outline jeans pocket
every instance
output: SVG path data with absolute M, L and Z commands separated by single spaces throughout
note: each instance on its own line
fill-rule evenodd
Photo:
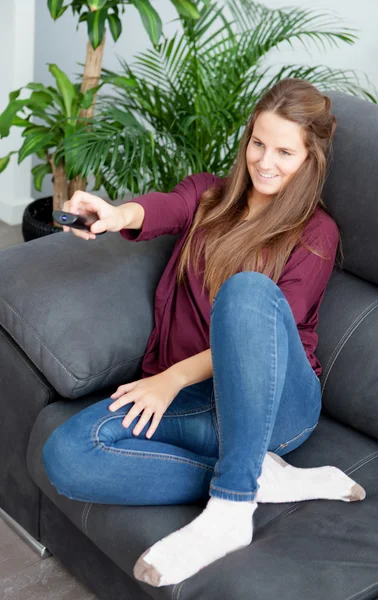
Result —
M 306 441 L 318 424 L 318 420 L 314 425 L 306 428 L 299 434 L 288 441 L 278 446 L 273 452 L 281 456 L 288 453 L 292 451 L 298 447 Z

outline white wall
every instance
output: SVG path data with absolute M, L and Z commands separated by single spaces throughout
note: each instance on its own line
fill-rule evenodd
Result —
M 374 0 L 330 0 L 320 3 L 309 0 L 292 0 L 288 2 L 282 2 L 282 0 L 267 0 L 263 3 L 271 8 L 280 8 L 289 5 L 315 10 L 336 17 L 340 22 L 340 28 L 347 27 L 358 30 L 353 32 L 359 38 L 353 46 L 340 41 L 339 48 L 328 49 L 327 52 L 316 50 L 314 46 L 309 43 L 308 47 L 311 51 L 311 57 L 303 48 L 301 44 L 295 44 L 296 53 L 288 49 L 273 54 L 284 65 L 290 60 L 300 64 L 317 65 L 323 64 L 333 68 L 352 69 L 360 73 L 366 73 L 374 85 L 378 87 L 378 38 L 377 34 L 378 12 L 378 2 Z
M 18 89 L 33 78 L 34 66 L 34 19 L 35 15 L 34 0 L 13 0 L 9 2 L 0 1 L 0 112 L 3 111 L 8 102 L 8 95 L 10 91 Z M 32 162 L 31 157 L 26 159 L 21 165 L 17 165 L 17 155 L 12 155 L 10 163 L 5 171 L 0 174 L 0 219 L 11 225 L 20 223 L 25 206 L 32 201 L 31 192 L 31 178 L 30 171 Z M 6 156 L 10 151 L 18 149 L 23 144 L 19 129 L 10 133 L 9 137 L 0 140 L 0 157 Z
M 373 0 L 329 0 L 317 6 L 316 10 L 336 14 L 343 26 L 357 29 L 359 40 L 352 46 L 340 42 L 339 48 L 328 48 L 326 52 L 318 50 L 312 43 L 307 46 L 311 54 L 298 43 L 294 45 L 295 52 L 287 45 L 282 45 L 280 51 L 272 50 L 268 58 L 269 64 L 300 64 L 317 65 L 324 64 L 334 68 L 353 69 L 361 74 L 365 72 L 378 88 L 378 38 L 376 31 L 378 20 L 378 2 Z M 82 23 L 76 32 L 77 19 L 73 17 L 70 9 L 56 22 L 52 21 L 47 6 L 47 0 L 36 0 L 35 26 L 34 81 L 50 84 L 54 81 L 47 69 L 47 62 L 55 63 L 72 77 L 81 70 L 77 63 L 84 63 L 87 37 L 86 23 Z M 142 26 L 139 14 L 132 5 L 127 5 L 125 14 L 121 16 L 123 24 L 123 34 L 116 44 L 108 33 L 104 56 L 104 67 L 116 70 L 118 66 L 117 54 L 130 62 L 133 56 L 147 47 L 150 41 Z M 171 35 L 179 25 L 174 21 L 178 15 L 169 0 L 160 0 L 154 3 L 162 18 L 166 35 Z M 295 5 L 314 9 L 314 0 L 292 0 L 288 2 L 280 0 L 265 0 L 265 5 L 276 8 Z M 31 191 L 34 198 L 51 194 L 51 184 L 46 177 L 42 192 Z M 0 98 L 0 111 L 4 105 L 4 93 Z M 7 59 L 2 52 L 1 66 Z M 0 149 L 0 157 L 5 153 Z M 1 183 L 4 174 L 0 174 Z M 15 0 L 19 2 L 30 0 Z
M 378 88 L 378 38 L 377 34 L 378 12 L 378 0 L 330 0 L 319 5 L 312 0 L 265 0 L 264 4 L 271 8 L 282 8 L 288 5 L 312 9 L 316 6 L 317 11 L 335 14 L 345 26 L 358 29 L 356 33 L 360 39 L 353 46 L 340 42 L 340 47 L 322 52 L 311 46 L 311 57 L 299 42 L 295 44 L 295 52 L 291 51 L 289 45 L 281 45 L 282 51 L 271 51 L 271 59 L 283 64 L 288 61 L 303 64 L 326 64 L 334 68 L 353 69 L 367 73 Z M 51 80 L 46 66 L 46 62 L 55 62 L 63 69 L 72 75 L 78 71 L 77 63 L 85 61 L 86 23 L 81 24 L 76 32 L 76 20 L 68 10 L 59 20 L 53 22 L 46 7 L 47 0 L 36 0 L 35 76 L 37 81 L 47 82 Z M 138 11 L 130 4 L 122 16 L 123 32 L 116 44 L 108 34 L 104 57 L 104 66 L 110 69 L 117 69 L 117 54 L 130 62 L 135 54 L 146 49 L 149 39 L 143 28 Z M 178 15 L 169 0 L 160 0 L 154 3 L 162 18 L 166 36 L 177 30 L 177 24 L 173 21 Z

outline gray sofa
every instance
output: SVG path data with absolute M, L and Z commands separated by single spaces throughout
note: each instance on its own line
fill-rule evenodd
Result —
M 1 302 L 0 307 L 0 508 L 59 559 L 103 600 L 365 600 L 378 598 L 378 290 L 378 107 L 372 104 L 336 91 L 330 93 L 339 126 L 334 143 L 334 156 L 323 198 L 340 227 L 344 243 L 345 269 L 334 268 L 320 311 L 318 357 L 324 368 L 321 376 L 323 408 L 318 428 L 304 444 L 284 458 L 298 468 L 335 464 L 367 489 L 366 500 L 352 503 L 322 500 L 285 504 L 261 504 L 254 516 L 254 537 L 251 546 L 220 559 L 181 584 L 156 588 L 133 579 L 133 567 L 140 554 L 158 540 L 190 522 L 202 511 L 203 505 L 134 507 L 102 505 L 73 501 L 57 493 L 47 480 L 41 461 L 41 449 L 49 434 L 61 423 L 90 404 L 109 396 L 119 385 L 140 377 L 143 355 L 153 324 L 154 291 L 178 237 L 163 236 L 147 242 L 134 243 L 125 240 L 118 234 L 107 234 L 90 243 L 69 234 L 59 233 L 0 251 Z

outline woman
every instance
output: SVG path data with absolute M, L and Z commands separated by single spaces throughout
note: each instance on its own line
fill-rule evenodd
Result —
M 290 79 L 279 82 L 259 100 L 242 136 L 236 163 L 226 180 L 204 172 L 188 177 L 167 194 L 153 192 L 117 208 L 86 193 L 77 192 L 63 210 L 84 214 L 94 210 L 100 216 L 89 233 L 74 231 L 77 236 L 90 239 L 102 231 L 119 231 L 129 241 L 144 241 L 163 234 L 180 234 L 155 295 L 155 323 L 142 364 L 142 379 L 120 386 L 112 396 L 80 412 L 55 430 L 42 449 L 47 476 L 59 492 L 77 500 L 130 505 L 187 504 L 207 499 L 206 509 L 192 522 L 153 545 L 141 555 L 134 568 L 135 577 L 156 587 L 180 582 L 222 556 L 251 544 L 253 533 L 253 515 L 259 502 L 288 502 L 322 497 L 347 501 L 364 499 L 365 491 L 337 468 L 295 469 L 279 458 L 304 443 L 317 426 L 321 409 L 320 364 L 316 358 L 318 310 L 335 263 L 339 239 L 338 228 L 320 198 L 326 171 L 326 159 L 335 129 L 335 119 L 330 113 L 330 100 L 305 80 Z

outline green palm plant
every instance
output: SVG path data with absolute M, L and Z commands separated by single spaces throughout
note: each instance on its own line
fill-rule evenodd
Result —
M 78 174 L 76 167 L 75 150 L 65 152 L 64 160 L 55 161 L 57 149 L 62 148 L 65 137 L 69 137 L 81 127 L 85 127 L 85 121 L 80 116 L 81 112 L 88 109 L 92 106 L 94 97 L 101 85 L 88 89 L 84 94 L 80 89 L 80 84 L 73 84 L 65 73 L 54 64 L 49 64 L 49 70 L 55 80 L 55 86 L 46 86 L 40 83 L 30 83 L 22 88 L 9 94 L 9 104 L 0 116 L 0 137 L 8 136 L 12 125 L 23 129 L 22 136 L 24 140 L 18 151 L 14 150 L 4 157 L 0 158 L 0 173 L 6 168 L 13 153 L 18 155 L 18 164 L 28 156 L 36 154 L 41 162 L 32 168 L 34 184 L 37 190 L 41 191 L 43 179 L 48 174 L 52 172 L 54 183 L 53 209 L 60 209 L 63 203 L 67 198 L 67 188 L 66 169 L 71 171 L 73 181 Z M 22 91 L 29 92 L 29 96 L 21 99 L 20 95 Z
M 157 44 L 160 38 L 162 31 L 162 22 L 159 15 L 152 5 L 149 0 L 68 0 L 68 4 L 64 5 L 66 0 L 47 0 L 48 8 L 53 19 L 55 20 L 61 17 L 70 6 L 72 13 L 79 16 L 79 22 L 86 21 L 87 25 L 88 37 L 93 48 L 95 50 L 100 46 L 103 41 L 106 27 L 107 24 L 115 42 L 121 34 L 122 30 L 122 23 L 119 17 L 119 11 L 125 12 L 127 5 L 134 5 L 140 15 L 144 27 L 152 43 Z M 189 0 L 171 0 L 178 13 L 185 17 L 195 19 L 199 16 L 196 6 Z
M 104 185 L 111 199 L 130 190 L 133 194 L 152 189 L 168 191 L 181 179 L 193 172 L 208 171 L 223 176 L 229 171 L 235 158 L 239 141 L 247 119 L 261 94 L 279 80 L 288 77 L 304 78 L 322 89 L 338 89 L 377 102 L 377 91 L 367 79 L 367 88 L 362 87 L 355 72 L 321 66 L 314 67 L 293 65 L 278 67 L 267 66 L 266 59 L 270 49 L 298 40 L 304 45 L 310 40 L 323 49 L 341 43 L 353 44 L 358 39 L 351 28 L 339 28 L 339 21 L 324 14 L 298 8 L 272 10 L 259 3 L 242 0 L 230 0 L 224 5 L 200 3 L 200 17 L 196 22 L 181 17 L 183 31 L 138 55 L 133 65 L 121 60 L 121 74 L 103 69 L 103 81 L 113 85 L 113 94 L 99 98 L 100 113 L 90 130 L 81 130 L 76 137 L 66 140 L 66 148 L 76 148 L 78 159 L 77 168 L 87 175 L 96 174 L 95 190 Z
M 47 0 L 47 6 L 52 18 L 57 21 L 70 6 L 74 16 L 78 17 L 78 23 L 85 21 L 87 25 L 88 37 L 85 63 L 80 85 L 72 83 L 67 76 L 55 65 L 50 65 L 49 69 L 56 81 L 56 87 L 33 82 L 9 93 L 9 102 L 0 115 L 0 138 L 8 136 L 13 126 L 23 128 L 22 135 L 25 139 L 18 152 L 13 150 L 6 156 L 0 158 L 0 173 L 7 168 L 11 155 L 18 153 L 18 163 L 33 153 L 43 161 L 32 169 L 36 190 L 41 191 L 43 177 L 51 172 L 53 176 L 53 209 L 61 209 L 63 203 L 78 189 L 85 189 L 87 183 L 80 170 L 75 168 L 75 152 L 62 152 L 64 139 L 75 133 L 94 118 L 96 94 L 102 84 L 99 84 L 107 26 L 116 42 L 122 31 L 122 23 L 118 12 L 124 13 L 127 5 L 134 5 L 139 12 L 144 27 L 153 46 L 158 43 L 162 32 L 162 23 L 159 15 L 148 0 Z M 198 18 L 199 14 L 194 4 L 189 0 L 171 0 L 178 13 L 190 21 Z M 23 100 L 19 98 L 21 91 L 31 94 Z

